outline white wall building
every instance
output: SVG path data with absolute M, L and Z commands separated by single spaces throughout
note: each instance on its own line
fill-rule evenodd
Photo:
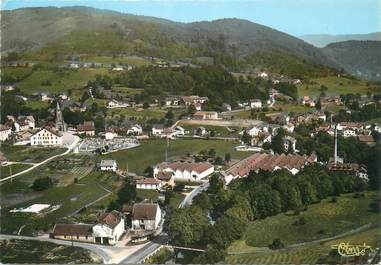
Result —
M 160 222 L 161 224 L 162 217 L 162 213 L 160 208 L 158 204 L 148 203 L 139 203 L 133 205 L 132 212 L 131 221 L 132 219 L 131 226 L 131 230 L 141 230 L 152 231 L 158 229 Z
M 0 124 L 0 141 L 6 141 L 10 137 L 12 130 L 11 132 L 11 128 L 5 125 Z
M 154 167 L 154 177 L 156 177 L 159 172 L 173 172 L 175 181 L 199 181 L 208 176 L 214 172 L 214 166 L 207 162 L 198 163 L 182 162 L 176 162 L 168 163 L 164 162 Z
M 30 143 L 33 147 L 33 145 L 52 146 L 62 146 L 63 137 L 61 133 L 53 128 L 49 127 L 44 127 L 31 136 L 31 139 Z
M 161 187 L 161 182 L 154 178 L 144 178 L 136 181 L 136 188 L 139 189 L 155 190 L 159 190 Z
M 254 109 L 258 109 L 262 108 L 262 104 L 261 100 L 257 99 L 254 99 L 250 101 L 250 108 Z
M 114 245 L 121 237 L 125 231 L 125 222 L 122 214 L 116 211 L 111 212 L 102 214 L 98 220 L 96 225 L 94 225 L 92 229 L 94 238 L 96 243 L 107 244 Z
M 109 171 L 116 172 L 117 168 L 117 162 L 114 160 L 101 160 L 100 166 L 100 170 L 103 171 Z

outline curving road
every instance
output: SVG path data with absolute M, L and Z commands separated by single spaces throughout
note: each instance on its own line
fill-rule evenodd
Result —
M 43 161 L 38 163 L 34 163 L 33 166 L 25 170 L 12 175 L 2 179 L 0 179 L 0 183 L 3 182 L 4 182 L 13 178 L 31 171 L 40 166 L 58 157 L 64 156 L 65 155 L 69 153 L 73 150 L 80 140 L 80 138 L 76 136 L 75 135 L 74 141 L 69 145 L 67 145 L 67 149 L 68 148 L 65 152 L 48 158 Z

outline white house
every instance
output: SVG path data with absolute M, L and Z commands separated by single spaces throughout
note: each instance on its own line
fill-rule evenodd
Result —
M 174 132 L 175 136 L 181 136 L 185 135 L 185 130 L 184 128 L 180 126 L 176 126 L 174 129 Z
M 379 133 L 381 133 L 381 125 L 375 124 L 374 126 L 374 130 Z
M 132 208 L 131 219 L 131 230 L 138 230 L 153 231 L 157 229 L 158 229 L 162 219 L 162 213 L 160 208 L 158 204 L 150 203 L 137 203 L 139 204 L 134 204 Z
M 143 129 L 139 124 L 136 124 L 132 125 L 132 126 L 128 128 L 127 133 L 129 135 L 141 135 L 143 133 Z
M 256 125 L 250 128 L 247 132 L 249 135 L 253 137 L 258 136 L 258 134 L 263 132 L 264 133 L 270 132 L 269 131 L 269 127 L 265 125 L 261 124 L 262 125 Z
M 196 119 L 205 120 L 214 120 L 218 119 L 218 113 L 213 111 L 198 111 L 192 116 Z
M 125 232 L 125 221 L 122 214 L 116 211 L 111 212 L 102 214 L 97 221 L 97 223 L 92 228 L 94 238 L 96 243 L 104 244 L 109 245 L 113 245 L 117 243 L 117 242 Z
M 50 97 L 45 93 L 40 93 L 41 102 L 42 101 L 49 101 L 53 99 Z
M 54 146 L 61 146 L 63 141 L 63 137 L 61 133 L 57 130 L 53 128 L 49 127 L 44 127 L 31 136 L 30 140 L 30 144 L 33 145 Z
M 253 99 L 251 100 L 250 101 L 250 108 L 254 109 L 258 109 L 262 108 L 262 104 L 261 100 L 257 99 Z
M 106 140 L 111 140 L 118 136 L 118 134 L 112 130 L 108 130 L 104 133 L 106 134 L 104 135 Z
M 268 74 L 265 72 L 261 72 L 258 76 L 262 78 L 268 78 Z
M 0 124 L 0 141 L 6 141 L 8 139 L 12 132 L 11 128 L 6 125 L 4 125 Z
M 154 126 L 153 124 L 152 131 L 152 135 L 155 136 L 161 136 L 163 132 L 164 128 L 164 125 L 162 124 L 155 124 Z
M 109 171 L 116 172 L 117 168 L 117 162 L 115 160 L 111 160 L 109 159 L 107 160 L 101 160 L 101 162 L 99 166 L 101 171 Z
M 343 131 L 343 137 L 347 138 L 348 137 L 356 137 L 357 135 L 356 131 L 351 129 L 346 129 L 344 130 Z
M 214 166 L 207 162 L 194 163 L 186 162 L 174 162 L 170 163 L 164 162 L 154 167 L 154 175 L 155 179 L 159 172 L 173 172 L 175 181 L 199 181 L 204 178 L 208 176 L 214 172 Z
M 161 187 L 161 182 L 158 180 L 154 178 L 144 178 L 136 181 L 136 189 L 142 189 L 155 190 L 159 190 Z

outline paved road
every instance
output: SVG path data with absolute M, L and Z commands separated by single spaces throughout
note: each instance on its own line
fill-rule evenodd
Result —
M 153 240 L 144 246 L 144 247 L 133 253 L 121 261 L 120 264 L 135 263 L 140 263 L 144 261 L 145 258 L 149 256 L 156 251 L 162 246 L 167 244 L 168 240 L 168 235 L 164 233 L 162 233 L 162 234 L 158 236 Z
M 181 203 L 180 202 L 179 208 L 183 208 L 189 205 L 191 205 L 193 198 L 197 195 L 203 191 L 205 191 L 209 186 L 209 181 L 207 181 L 201 184 L 201 185 L 194 189 L 185 197 Z
M 33 164 L 33 166 L 25 170 L 12 175 L 2 179 L 0 179 L 0 183 L 3 182 L 4 182 L 13 178 L 21 175 L 31 171 L 40 166 L 58 157 L 64 156 L 65 155 L 71 152 L 71 151 L 78 143 L 80 139 L 79 137 L 75 136 L 74 142 L 67 146 L 68 149 L 63 153 L 50 157 L 41 162 Z

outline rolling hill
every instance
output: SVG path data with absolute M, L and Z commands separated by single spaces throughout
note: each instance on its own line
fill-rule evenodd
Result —
M 275 51 L 290 54 L 315 63 L 336 66 L 319 49 L 299 39 L 268 27 L 245 20 L 235 19 L 223 19 L 209 22 L 181 23 L 151 17 L 139 16 L 85 7 L 49 7 L 45 8 L 26 8 L 2 11 L 2 42 L 3 52 L 16 51 L 37 51 L 43 49 L 40 54 L 50 55 L 54 53 L 69 54 L 77 53 L 104 54 L 114 54 L 125 53 L 172 57 L 208 56 L 212 53 L 220 53 L 239 58 L 261 51 L 270 52 Z
M 347 72 L 351 73 L 364 79 L 381 81 L 381 41 L 346 41 L 330 44 L 323 49 L 324 53 L 331 58 L 341 67 Z
M 299 38 L 317 47 L 322 48 L 332 43 L 353 40 L 363 40 L 361 41 L 370 40 L 381 41 L 381 32 L 373 32 L 375 33 L 363 34 L 357 34 L 339 35 L 319 34 L 315 34 L 299 36 L 301 37 Z

